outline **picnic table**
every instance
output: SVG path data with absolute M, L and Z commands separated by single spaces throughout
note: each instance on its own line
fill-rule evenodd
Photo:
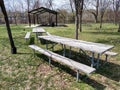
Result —
M 66 46 L 70 46 L 70 48 L 71 50 L 71 47 L 78 48 L 78 49 L 82 49 L 84 51 L 90 51 L 92 54 L 91 63 L 91 67 L 96 66 L 98 68 L 99 67 L 99 63 L 100 55 L 101 55 L 107 51 L 108 51 L 114 47 L 115 46 L 110 45 L 106 45 L 104 44 L 91 42 L 80 40 L 78 40 L 70 38 L 63 37 L 59 36 L 51 35 L 49 36 L 38 36 L 38 38 L 43 39 L 47 41 L 56 42 L 54 43 L 62 44 L 64 49 L 64 51 L 63 55 L 65 56 L 65 52 Z M 97 61 L 95 64 L 95 55 L 94 57 L 95 52 L 97 55 Z M 46 45 L 47 47 L 47 44 Z
M 31 30 L 33 31 L 31 32 L 36 33 L 36 37 L 37 39 L 39 35 L 40 37 L 43 33 L 47 32 L 42 28 L 40 27 L 36 27 Z

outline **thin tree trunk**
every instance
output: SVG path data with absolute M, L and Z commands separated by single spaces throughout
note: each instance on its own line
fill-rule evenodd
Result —
M 120 21 L 119 24 L 118 32 L 120 32 Z
M 14 19 L 15 21 L 15 25 L 17 25 L 17 17 L 15 15 Z
M 79 29 L 81 33 L 82 31 L 82 13 L 79 17 L 80 21 L 79 19 L 80 22 L 79 23 Z
M 14 44 L 14 41 L 13 40 L 11 31 L 8 18 L 4 4 L 4 1 L 2 0 L 0 0 L 0 3 L 1 9 L 4 15 L 4 17 L 6 24 L 8 34 L 10 42 L 11 48 L 11 52 L 12 54 L 16 54 L 17 52 L 17 50 Z
M 78 0 L 73 1 L 75 2 L 75 7 L 76 11 L 75 16 L 75 35 L 76 39 L 78 39 L 78 35 L 79 23 L 79 22 L 78 9 Z
M 103 18 L 101 15 L 100 22 L 100 30 L 102 27 L 102 20 L 103 22 L 102 18 Z

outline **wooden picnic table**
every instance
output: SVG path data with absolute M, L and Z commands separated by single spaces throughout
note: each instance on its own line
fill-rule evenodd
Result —
M 40 27 L 36 27 L 31 30 L 33 31 L 31 32 L 36 33 L 36 37 L 38 40 L 38 36 L 40 36 L 44 33 L 46 33 L 46 31 L 42 28 Z
M 97 66 L 98 68 L 99 64 L 99 61 L 100 55 L 109 50 L 113 48 L 115 46 L 109 45 L 98 43 L 91 42 L 80 40 L 78 40 L 70 38 L 63 37 L 59 36 L 51 35 L 49 36 L 38 36 L 38 38 L 45 39 L 45 40 L 57 43 L 62 44 L 64 48 L 64 54 L 62 55 L 65 55 L 65 46 L 68 46 L 81 49 L 85 51 L 88 51 L 92 52 L 91 66 L 94 67 L 92 66 Z M 94 55 L 96 52 L 98 56 L 97 57 L 97 62 L 96 63 L 94 62 L 95 56 Z

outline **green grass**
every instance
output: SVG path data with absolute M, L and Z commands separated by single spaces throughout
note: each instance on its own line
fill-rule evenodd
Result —
M 109 90 L 119 90 L 120 88 L 120 54 L 119 54 L 115 57 L 110 57 L 109 62 L 98 69 L 97 71 L 86 78 L 83 74 L 79 82 L 76 82 L 75 74 L 72 70 L 65 66 L 58 63 L 53 62 L 51 67 L 49 67 L 48 60 L 48 58 L 38 52 L 36 52 L 36 56 L 34 58 L 33 52 L 29 47 L 28 49 L 29 40 L 26 44 L 24 37 L 26 33 L 27 32 L 33 30 L 30 28 L 24 30 L 24 25 L 20 25 L 16 26 L 11 24 L 11 28 L 16 47 L 17 47 L 17 54 L 12 55 L 10 52 L 10 46 L 6 29 L 5 25 L 0 25 L 0 90 L 26 90 L 24 89 L 33 90 L 84 90 L 104 90 L 102 89 Z M 94 42 L 107 44 L 111 45 L 115 45 L 112 51 L 119 53 L 120 53 L 120 35 L 117 31 L 118 26 L 117 26 L 113 24 L 104 23 L 103 26 L 102 30 L 99 29 L 99 24 L 95 24 L 89 23 L 91 24 L 83 24 L 83 32 L 79 32 L 79 39 L 87 41 L 91 41 Z M 68 24 L 68 27 L 43 27 L 45 30 L 52 34 L 71 38 L 75 38 L 75 32 L 74 28 L 75 28 L 73 24 Z M 35 42 L 34 43 L 44 48 L 45 48 L 45 45 L 41 45 L 39 42 L 37 43 L 34 33 L 31 33 L 31 43 Z M 56 45 L 58 46 L 55 46 L 55 51 L 57 52 L 61 51 L 61 49 L 60 45 Z M 76 58 L 76 54 L 75 54 L 73 58 L 80 59 L 79 56 Z M 100 59 L 105 59 L 104 55 L 100 57 L 102 58 Z M 76 49 L 73 49 L 75 52 L 76 53 Z

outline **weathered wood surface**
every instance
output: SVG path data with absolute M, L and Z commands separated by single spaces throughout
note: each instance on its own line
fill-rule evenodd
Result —
M 57 61 L 71 67 L 75 69 L 85 73 L 88 74 L 89 74 L 95 71 L 95 68 L 93 68 L 89 66 L 83 64 L 72 60 L 63 56 L 60 55 L 47 50 L 41 48 L 35 45 L 29 45 L 29 47 L 47 56 L 53 59 L 55 59 L 55 61 Z
M 52 35 L 48 32 L 46 32 L 47 35 Z
M 79 40 L 68 38 L 58 36 L 52 35 L 50 36 L 38 36 L 38 38 L 40 38 L 54 42 L 61 44 L 62 44 L 73 47 L 78 48 L 89 51 L 101 54 L 113 48 L 115 46 L 109 45 L 108 45 L 97 43 L 89 42 L 81 40 Z
M 27 39 L 31 38 L 30 37 L 30 32 L 27 32 L 24 38 Z
M 39 27 L 36 27 L 32 29 L 32 32 L 35 33 L 45 33 L 46 32 L 43 28 Z
M 108 51 L 104 53 L 105 55 L 116 56 L 118 53 L 113 52 L 109 51 Z

